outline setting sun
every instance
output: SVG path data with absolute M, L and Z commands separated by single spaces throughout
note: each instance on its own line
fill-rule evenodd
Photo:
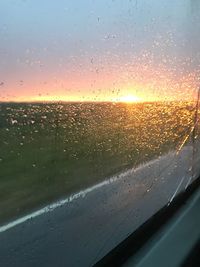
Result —
M 138 97 L 134 95 L 125 95 L 127 96 L 123 96 L 119 99 L 120 101 L 121 102 L 125 102 L 127 103 L 138 102 L 142 100 Z

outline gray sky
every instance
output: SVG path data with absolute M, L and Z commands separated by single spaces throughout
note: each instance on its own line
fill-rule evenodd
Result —
M 200 6 L 198 0 L 91 0 L 61 0 L 57 1 L 51 0 L 0 0 L 0 100 L 61 99 L 65 100 L 76 99 L 92 99 L 96 100 L 113 99 L 129 94 L 137 95 L 141 98 L 152 98 L 175 95 L 175 90 L 179 94 L 185 95 L 184 91 L 186 86 L 187 92 L 195 89 L 199 69 L 200 55 Z

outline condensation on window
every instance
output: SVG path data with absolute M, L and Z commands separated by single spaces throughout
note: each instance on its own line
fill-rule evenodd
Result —
M 102 0 L 58 1 L 2 0 L 0 4 L 0 199 L 0 266 L 39 266 L 45 262 L 47 266 L 91 266 L 165 205 L 170 205 L 178 194 L 183 191 L 199 176 L 200 170 L 199 146 L 200 126 L 199 118 L 200 108 L 200 2 L 193 0 L 173 1 L 139 0 Z

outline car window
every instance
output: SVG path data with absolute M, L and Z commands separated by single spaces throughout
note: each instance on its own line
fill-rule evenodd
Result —
M 200 31 L 200 2 L 193 0 L 158 1 L 154 0 L 101 0 L 59 1 L 1 0 L 0 5 L 0 176 L 0 266 L 91 266 L 100 259 L 165 205 L 169 205 L 179 193 L 185 190 L 200 174 L 199 149 Z

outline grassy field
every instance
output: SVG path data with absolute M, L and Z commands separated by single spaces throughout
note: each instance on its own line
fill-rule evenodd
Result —
M 7 221 L 31 210 L 96 183 L 111 175 L 149 160 L 170 150 L 178 147 L 190 131 L 194 115 L 194 107 L 187 103 L 174 103 L 139 103 L 135 104 L 109 103 L 97 103 L 33 104 L 0 103 L 0 223 Z

